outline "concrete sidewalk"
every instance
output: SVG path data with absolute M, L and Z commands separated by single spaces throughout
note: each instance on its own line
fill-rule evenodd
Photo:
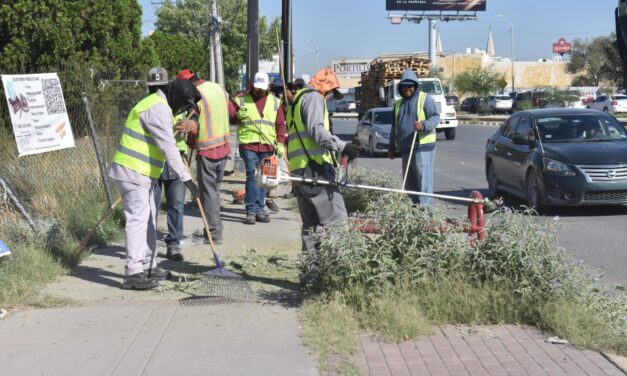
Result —
M 14 312 L 0 322 L 1 349 L 0 354 L 0 376 L 67 375 L 319 375 L 314 359 L 302 342 L 299 312 L 301 297 L 296 282 L 263 278 L 249 280 L 258 297 L 256 301 L 235 303 L 222 301 L 199 305 L 181 304 L 180 300 L 190 295 L 176 289 L 160 291 L 129 291 L 120 289 L 124 262 L 123 244 L 115 244 L 95 252 L 72 272 L 47 288 L 45 293 L 75 301 L 73 306 L 51 309 L 30 309 Z M 570 346 L 545 343 L 543 334 L 535 329 L 512 326 L 490 327 L 455 327 L 435 328 L 432 336 L 397 344 L 387 344 L 364 334 L 360 338 L 361 345 L 355 358 L 365 375 L 623 375 L 619 369 L 599 353 L 576 350 Z M 228 177 L 223 187 L 224 244 L 217 247 L 225 259 L 232 259 L 250 248 L 261 254 L 280 252 L 294 256 L 300 252 L 300 229 L 298 212 L 291 201 L 279 199 L 280 211 L 269 224 L 243 225 L 244 206 L 231 204 L 230 189 L 242 187 L 242 176 Z M 213 267 L 208 246 L 192 240 L 191 234 L 203 226 L 196 209 L 189 207 L 185 219 L 184 262 L 171 262 L 164 258 L 165 249 L 162 244 L 158 249 L 160 266 L 176 273 L 196 273 Z M 165 228 L 165 217 L 161 216 L 158 227 Z M 332 368 L 324 374 L 334 375 L 338 372 Z

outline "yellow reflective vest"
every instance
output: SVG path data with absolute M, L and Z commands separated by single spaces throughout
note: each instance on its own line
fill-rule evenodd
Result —
M 197 87 L 201 95 L 201 100 L 198 104 L 200 109 L 198 136 L 196 139 L 196 146 L 198 150 L 209 150 L 223 145 L 228 142 L 229 134 L 228 96 L 224 90 L 216 83 L 206 81 Z
M 422 121 L 426 120 L 426 115 L 424 111 L 424 103 L 426 99 L 427 94 L 419 90 L 419 94 L 417 106 L 417 117 L 418 121 Z M 430 132 L 425 132 L 423 131 L 418 134 L 419 139 L 419 143 L 422 145 L 429 143 L 435 143 L 437 138 L 435 129 Z M 403 98 L 397 101 L 394 106 L 394 110 L 395 126 L 398 127 L 398 114 L 400 106 L 405 99 Z
M 241 144 L 260 143 L 273 145 L 276 138 L 275 124 L 280 104 L 280 100 L 271 94 L 268 95 L 266 101 L 263 112 L 263 119 L 261 116 L 251 95 L 247 94 L 239 99 L 239 108 L 247 108 L 248 119 L 240 120 L 240 125 L 238 128 L 238 142 Z
M 169 107 L 166 100 L 156 93 L 152 93 L 136 104 L 129 114 L 117 149 L 113 159 L 115 163 L 135 171 L 143 175 L 158 179 L 162 173 L 165 157 L 163 153 L 155 143 L 153 137 L 142 126 L 139 118 L 141 113 L 158 104 L 162 103 Z M 174 124 L 174 119 L 172 116 L 172 121 Z
M 321 95 L 310 89 L 301 89 L 295 95 L 293 104 L 289 107 L 287 116 L 288 132 L 288 157 L 291 171 L 302 169 L 306 167 L 310 159 L 321 165 L 325 162 L 335 166 L 335 159 L 330 151 L 317 144 L 310 134 L 307 127 L 303 122 L 301 114 L 301 100 L 304 95 L 308 93 L 314 93 L 310 95 Z M 325 101 L 324 110 L 324 128 L 329 131 L 329 125 L 328 112 Z
M 174 117 L 174 126 L 173 130 L 175 136 L 177 149 L 181 152 L 187 154 L 189 148 L 188 148 L 185 135 L 177 135 L 177 131 L 176 126 L 177 122 L 186 118 L 185 112 L 180 114 Z

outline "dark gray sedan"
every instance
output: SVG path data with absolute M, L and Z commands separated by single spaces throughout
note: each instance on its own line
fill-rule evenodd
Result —
M 486 143 L 485 168 L 491 198 L 507 193 L 526 199 L 528 207 L 541 211 L 545 206 L 620 204 L 627 204 L 627 133 L 621 123 L 610 115 L 598 111 L 582 109 L 539 109 L 518 112 L 510 117 Z

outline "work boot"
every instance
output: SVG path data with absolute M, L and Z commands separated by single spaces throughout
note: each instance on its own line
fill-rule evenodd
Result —
M 278 213 L 280 210 L 279 206 L 276 204 L 275 200 L 271 199 L 266 199 L 266 201 L 265 203 L 270 212 L 274 214 Z
M 247 213 L 246 218 L 244 221 L 245 224 L 254 225 L 256 222 L 256 217 L 255 213 Z
M 183 261 L 184 258 L 181 252 L 181 250 L 179 246 L 172 246 L 167 248 L 167 251 L 166 256 L 169 260 L 174 261 Z
M 269 223 L 270 221 L 270 216 L 268 213 L 260 212 L 261 213 L 257 213 L 255 216 L 256 221 L 263 223 Z
M 210 232 L 212 240 L 214 244 L 219 245 L 223 244 L 223 236 L 212 231 L 213 232 Z M 204 242 L 205 244 L 209 244 L 209 240 L 206 236 Z
M 122 288 L 126 289 L 139 290 L 145 290 L 154 288 L 159 285 L 158 281 L 154 279 L 148 279 L 144 272 L 140 272 L 132 275 L 125 276 L 122 286 Z
M 150 268 L 150 272 L 146 271 L 145 274 L 147 275 L 151 275 L 149 279 L 159 281 L 170 279 L 172 275 L 171 272 L 170 272 L 158 267 Z

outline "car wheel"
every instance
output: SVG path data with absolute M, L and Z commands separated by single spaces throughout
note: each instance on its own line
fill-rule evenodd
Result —
M 607 107 L 606 106 L 603 110 L 604 112 L 608 113 L 609 111 Z
M 456 128 L 448 128 L 444 130 L 445 136 L 447 140 L 451 140 L 455 139 L 456 133 Z
M 542 202 L 542 198 L 540 189 L 540 185 L 537 174 L 532 170 L 527 173 L 526 180 L 526 185 L 525 189 L 527 205 L 529 208 L 534 210 L 539 213 L 543 212 L 544 208 Z
M 374 149 L 374 144 L 372 138 L 369 138 L 368 147 L 369 156 L 372 158 L 376 157 L 376 153 Z
M 494 200 L 500 197 L 504 196 L 504 192 L 498 188 L 498 178 L 496 174 L 495 168 L 493 163 L 490 163 L 488 167 L 488 183 L 489 197 Z

